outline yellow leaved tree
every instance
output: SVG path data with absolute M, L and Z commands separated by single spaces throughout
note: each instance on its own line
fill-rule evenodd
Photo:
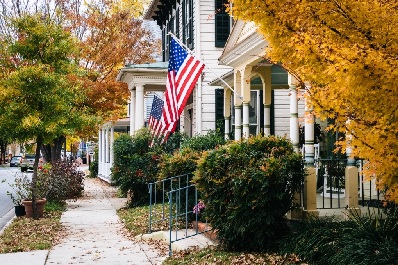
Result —
M 323 119 L 328 118 L 335 120 L 335 127 L 352 135 L 351 146 L 353 150 L 353 156 L 365 159 L 369 162 L 365 172 L 368 177 L 376 177 L 379 188 L 387 188 L 387 198 L 398 203 L 398 87 L 395 83 L 398 79 L 398 5 L 397 1 L 379 0 L 365 0 L 361 1 L 343 0 L 232 0 L 233 4 L 232 13 L 237 18 L 255 22 L 269 44 L 265 57 L 272 61 L 281 63 L 289 72 L 295 74 L 302 86 L 306 81 L 312 85 L 307 94 L 314 107 L 314 114 Z M 342 141 L 338 144 L 344 150 L 347 142 Z

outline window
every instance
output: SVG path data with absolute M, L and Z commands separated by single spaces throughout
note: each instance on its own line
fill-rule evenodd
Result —
M 251 100 L 250 98 L 249 111 L 249 131 L 250 135 L 256 135 L 260 133 L 260 116 L 262 110 L 260 108 L 261 102 L 260 98 L 261 92 L 260 90 L 253 90 L 250 92 Z M 231 122 L 232 130 L 234 129 L 235 121 L 234 95 L 232 93 L 231 98 Z M 242 115 L 241 120 L 243 123 L 243 104 L 241 114 Z
M 191 49 L 195 48 L 194 47 L 193 26 L 193 0 L 183 0 L 182 2 L 183 12 L 182 16 L 183 20 L 183 41 L 186 46 Z
M 228 4 L 228 1 L 224 0 L 216 0 L 215 3 L 216 12 L 215 17 L 215 46 L 218 47 L 224 47 L 229 36 L 230 32 L 230 23 L 231 25 L 230 17 L 228 13 L 226 13 L 226 9 L 225 4 Z

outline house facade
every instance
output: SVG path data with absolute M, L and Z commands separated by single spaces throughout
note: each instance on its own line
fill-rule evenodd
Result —
M 300 200 L 304 210 L 295 214 L 318 215 L 318 209 L 324 207 L 319 205 L 320 174 L 328 174 L 319 171 L 315 162 L 323 146 L 315 142 L 314 131 L 315 118 L 311 113 L 311 106 L 306 104 L 304 95 L 307 91 L 296 88 L 296 80 L 280 66 L 266 60 L 265 55 L 268 44 L 253 23 L 233 20 L 226 12 L 224 5 L 228 1 L 212 0 L 153 0 L 144 16 L 145 19 L 154 21 L 159 29 L 162 42 L 161 61 L 142 65 L 127 65 L 120 70 L 117 80 L 128 84 L 131 95 L 127 118 L 114 123 L 105 124 L 99 133 L 99 176 L 110 181 L 110 170 L 113 160 L 112 144 L 115 130 L 124 131 L 132 135 L 141 128 L 146 126 L 153 95 L 161 96 L 165 89 L 168 64 L 168 46 L 172 34 L 179 39 L 195 56 L 203 61 L 206 66 L 180 118 L 178 130 L 192 136 L 206 133 L 217 128 L 223 130 L 226 138 L 236 140 L 258 134 L 286 136 L 290 138 L 296 151 L 304 154 L 308 170 L 303 195 Z M 351 163 L 344 166 L 343 173 L 345 170 L 344 193 L 337 198 L 340 207 L 358 208 L 358 168 Z M 300 144 L 300 127 L 304 127 L 303 140 Z M 318 121 L 323 129 L 327 124 Z M 323 194 L 331 201 L 333 196 Z M 322 184 L 325 191 L 326 186 Z
M 210 130 L 215 130 L 217 122 L 215 111 L 216 107 L 217 97 L 222 99 L 222 95 L 216 94 L 216 88 L 209 83 L 219 76 L 223 75 L 233 68 L 218 64 L 218 58 L 222 53 L 225 44 L 230 32 L 232 20 L 226 12 L 224 5 L 227 1 L 219 1 L 209 0 L 205 1 L 183 0 L 152 0 L 143 18 L 155 22 L 158 28 L 162 42 L 161 61 L 153 63 L 138 65 L 127 65 L 120 70 L 117 80 L 127 84 L 131 94 L 128 110 L 128 126 L 119 126 L 120 122 L 104 124 L 99 133 L 99 176 L 104 179 L 110 181 L 110 170 L 113 160 L 112 149 L 114 128 L 122 128 L 131 135 L 141 128 L 147 125 L 152 99 L 155 94 L 161 97 L 166 87 L 168 62 L 169 46 L 171 34 L 180 39 L 187 49 L 191 50 L 194 56 L 201 59 L 206 66 L 193 91 L 180 118 L 178 130 L 192 136 L 199 134 L 205 134 Z M 223 113 L 221 108 L 218 113 Z

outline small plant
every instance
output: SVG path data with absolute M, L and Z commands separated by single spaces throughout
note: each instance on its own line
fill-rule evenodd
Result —
M 32 200 L 32 189 L 31 191 L 32 183 L 31 178 L 26 174 L 18 172 L 15 175 L 14 182 L 12 184 L 5 180 L 1 181 L 7 183 L 11 187 L 12 191 L 7 191 L 7 195 L 10 196 L 11 200 L 13 201 L 14 205 L 22 205 L 22 200 Z M 45 198 L 47 194 L 48 179 L 45 174 L 40 174 L 39 170 L 36 186 L 37 190 L 36 194 L 37 198 Z
M 204 221 L 205 221 L 204 213 L 206 206 L 203 201 L 199 201 L 193 208 L 193 212 L 194 216 L 193 220 Z
M 11 187 L 12 191 L 7 191 L 7 194 L 11 199 L 14 204 L 14 205 L 19 206 L 17 205 L 22 205 L 22 200 L 23 200 L 29 197 L 31 181 L 26 174 L 19 173 L 15 173 L 14 183 L 9 183 L 5 178 L 2 182 L 2 183 L 6 183 Z

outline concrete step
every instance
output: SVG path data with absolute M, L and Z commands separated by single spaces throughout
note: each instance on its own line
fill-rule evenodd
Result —
M 176 252 L 186 250 L 189 248 L 196 247 L 200 249 L 217 244 L 211 240 L 203 234 L 196 234 L 196 230 L 190 229 L 184 229 L 182 230 L 176 230 L 172 231 L 171 236 L 171 242 L 172 240 L 171 248 L 173 252 L 176 251 Z M 148 240 L 155 240 L 162 241 L 166 244 L 169 244 L 170 240 L 170 231 L 159 231 L 154 233 L 140 235 L 136 237 L 137 239 Z

